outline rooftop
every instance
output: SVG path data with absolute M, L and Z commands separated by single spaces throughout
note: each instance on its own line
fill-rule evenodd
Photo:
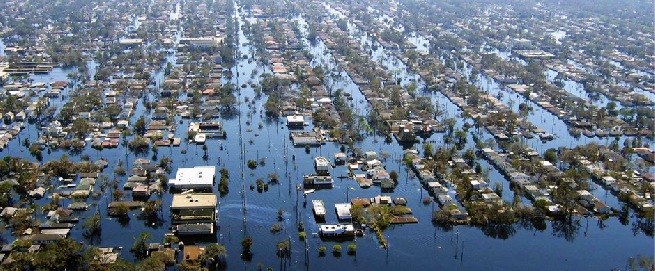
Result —
M 304 117 L 299 115 L 295 115 L 297 116 L 287 116 L 287 123 L 300 123 L 304 122 Z
M 351 214 L 350 210 L 352 207 L 353 206 L 349 203 L 335 203 L 335 207 L 337 215 L 339 219 L 349 219 L 351 218 Z
M 318 167 L 326 167 L 330 165 L 329 161 L 324 157 L 319 157 L 321 156 L 314 158 L 315 162 L 315 165 Z
M 210 193 L 190 193 L 188 194 L 174 194 L 171 207 L 173 209 L 187 209 L 206 208 L 210 207 L 215 208 L 217 204 L 217 195 Z
M 177 187 L 189 186 L 198 185 L 207 185 L 212 186 L 214 181 L 216 170 L 214 166 L 199 166 L 191 168 L 178 168 L 175 179 L 170 180 L 170 185 Z
M 184 247 L 183 253 L 183 257 L 185 261 L 191 261 L 198 260 L 203 253 L 204 255 L 205 249 L 206 248 L 202 247 L 188 245 Z

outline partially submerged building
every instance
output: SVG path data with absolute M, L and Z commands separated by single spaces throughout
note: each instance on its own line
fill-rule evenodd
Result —
M 291 129 L 302 129 L 304 126 L 304 117 L 299 115 L 296 115 L 292 116 L 287 116 L 287 126 Z
M 173 229 L 176 234 L 181 235 L 213 234 L 216 218 L 217 195 L 210 193 L 188 193 L 184 194 L 174 194 L 171 207 Z
M 214 166 L 198 166 L 191 168 L 179 168 L 176 174 L 176 178 L 169 180 L 169 185 L 171 189 L 176 190 L 186 190 L 190 189 L 206 191 L 212 191 L 214 185 L 216 170 Z

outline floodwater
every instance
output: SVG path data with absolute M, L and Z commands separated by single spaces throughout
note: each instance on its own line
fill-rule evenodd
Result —
M 331 173 L 335 180 L 334 188 L 318 190 L 304 198 L 296 190 L 304 175 L 313 173 L 312 158 L 322 156 L 332 160 L 333 154 L 340 152 L 340 144 L 328 143 L 307 152 L 302 148 L 294 148 L 288 140 L 288 130 L 280 121 L 266 118 L 263 113 L 264 96 L 249 107 L 245 102 L 246 96 L 252 101 L 256 95 L 250 85 L 237 91 L 239 115 L 221 118 L 228 135 L 226 139 L 207 139 L 208 159 L 204 161 L 202 146 L 183 141 L 181 147 L 159 148 L 156 158 L 171 157 L 173 170 L 168 178 L 174 178 L 176 168 L 209 165 L 228 169 L 230 174 L 229 194 L 219 197 L 219 224 L 215 238 L 202 239 L 200 243 L 220 242 L 228 248 L 227 269 L 255 269 L 260 262 L 275 269 L 300 270 L 410 270 L 433 269 L 476 270 L 562 270 L 605 270 L 623 267 L 630 256 L 653 255 L 652 238 L 633 228 L 634 216 L 626 226 L 613 217 L 600 224 L 597 218 L 577 218 L 573 226 L 563 227 L 557 222 L 548 221 L 536 228 L 531 225 L 520 225 L 499 229 L 483 229 L 471 226 L 457 226 L 449 230 L 436 227 L 430 222 L 431 212 L 439 207 L 422 203 L 422 198 L 429 197 L 416 178 L 411 178 L 407 170 L 401 163 L 403 148 L 395 142 L 387 143 L 381 136 L 370 136 L 355 145 L 358 149 L 391 153 L 383 162 L 387 169 L 399 171 L 400 181 L 393 193 L 382 193 L 379 187 L 360 189 L 354 180 L 336 177 L 348 175 L 344 166 L 336 167 Z M 355 240 L 342 243 L 344 250 L 340 257 L 329 252 L 336 241 L 322 240 L 312 235 L 319 228 L 312 214 L 311 199 L 323 199 L 329 211 L 334 204 L 354 198 L 370 198 L 381 194 L 405 198 L 420 223 L 391 227 L 384 232 L 390 246 L 388 250 L 380 248 L 374 233 L 368 232 Z M 80 223 L 73 229 L 71 238 L 100 246 L 121 246 L 125 248 L 122 257 L 132 261 L 129 249 L 135 236 L 144 231 L 152 233 L 152 242 L 161 242 L 165 233 L 169 232 L 171 193 L 161 195 L 164 206 L 161 223 L 153 225 L 137 218 L 138 211 L 131 211 L 129 223 L 122 224 L 116 219 L 107 217 L 106 207 L 112 195 L 104 194 L 87 212 L 76 212 L 82 221 L 98 210 L 103 218 L 102 235 L 96 240 L 84 240 Z M 535 109 L 527 118 L 540 128 L 558 134 L 555 140 L 544 143 L 538 140 L 527 140 L 528 144 L 541 153 L 550 147 L 583 145 L 592 139 L 570 137 L 563 122 L 529 101 L 525 101 Z M 78 161 L 86 153 L 94 160 L 101 158 L 109 160 L 109 168 L 102 173 L 124 182 L 126 177 L 113 176 L 112 168 L 122 161 L 129 170 L 135 158 L 153 159 L 153 153 L 137 155 L 121 147 L 114 149 L 95 150 L 88 147 L 80 154 L 70 156 L 71 160 Z M 418 76 L 408 71 L 389 51 L 379 46 L 377 50 L 370 51 L 372 57 L 402 79 L 402 84 L 418 81 Z M 258 66 L 258 62 L 239 59 L 232 71 L 235 77 L 223 81 L 240 85 L 268 71 L 267 67 Z M 343 70 L 339 70 L 335 86 L 351 94 L 358 114 L 365 116 L 369 108 L 358 88 Z M 38 138 L 37 126 L 29 125 L 1 154 L 21 157 L 35 161 L 21 144 L 26 137 L 33 142 Z M 493 95 L 503 92 L 502 102 L 509 104 L 512 100 L 515 111 L 522 98 L 483 76 L 477 85 Z M 318 63 L 332 67 L 336 65 L 321 41 L 313 46 L 305 42 Z M 494 168 L 481 160 L 483 168 L 488 169 L 491 182 L 504 184 L 503 200 L 511 201 L 512 196 L 508 181 Z M 259 178 L 266 180 L 272 172 L 280 176 L 280 184 L 271 184 L 268 190 L 262 193 L 248 188 Z M 442 105 L 450 117 L 457 117 L 461 112 L 440 93 L 423 93 Z M 31 76 L 34 81 L 47 83 L 65 79 L 69 71 L 57 68 L 47 75 Z M 253 259 L 248 262 L 240 259 L 241 241 L 246 235 L 253 238 Z M 276 243 L 291 239 L 291 258 L 284 261 L 276 256 Z M 614 196 L 599 188 L 593 191 L 600 199 L 617 208 L 621 206 Z M 240 56 L 253 50 L 243 32 L 238 31 Z M 349 25 L 351 35 L 365 45 L 374 42 L 353 25 Z M 174 136 L 184 138 L 190 120 L 175 118 L 179 122 Z M 299 239 L 296 225 L 302 221 L 308 234 L 307 249 Z M 44 161 L 61 158 L 65 151 L 43 152 Z M 244 165 L 247 160 L 264 160 L 264 164 L 251 171 Z M 131 122 L 146 113 L 140 100 Z M 349 243 L 357 243 L 357 255 L 348 255 L 345 251 Z M 443 134 L 436 134 L 427 140 L 443 145 Z M 330 211 L 326 217 L 327 223 L 337 223 L 336 214 Z M 282 224 L 283 230 L 278 233 L 270 233 L 273 224 Z M 329 248 L 325 256 L 320 256 L 317 249 L 322 246 Z M 283 221 L 277 219 L 278 208 L 284 210 Z M 427 43 L 423 38 L 417 38 L 417 45 Z M 491 136 L 484 131 L 480 136 L 483 140 Z M 247 19 L 238 12 L 236 18 L 241 21 Z M 304 28 L 304 19 L 298 16 L 297 20 Z M 5 230 L 4 240 L 13 240 Z M 49 202 L 47 198 L 35 202 L 42 204 Z M 466 121 L 458 118 L 458 128 Z M 472 138 L 469 134 L 468 146 L 472 147 Z M 127 190 L 125 199 L 132 199 Z M 63 200 L 65 207 L 71 200 Z M 173 55 L 168 60 L 175 64 Z

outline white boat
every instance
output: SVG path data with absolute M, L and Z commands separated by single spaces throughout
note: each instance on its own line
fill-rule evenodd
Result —
M 204 144 L 206 140 L 206 134 L 201 133 L 194 135 L 194 142 L 197 144 Z

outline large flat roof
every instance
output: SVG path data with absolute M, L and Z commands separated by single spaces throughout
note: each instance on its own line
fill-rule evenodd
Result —
M 172 186 L 179 187 L 198 185 L 204 185 L 213 186 L 214 179 L 216 171 L 215 166 L 198 166 L 191 168 L 179 168 L 176 174 L 176 178 L 169 181 Z
M 304 122 L 304 117 L 300 115 L 296 115 L 292 116 L 287 116 L 287 122 L 289 123 L 293 123 Z
M 339 219 L 349 219 L 352 217 L 351 214 L 350 210 L 352 207 L 353 206 L 349 203 L 336 203 L 335 206 L 336 211 Z
M 315 165 L 318 167 L 326 167 L 330 165 L 329 161 L 324 157 L 320 156 L 314 159 L 315 161 Z
M 123 39 L 119 40 L 119 44 L 126 44 L 124 45 L 133 44 L 139 44 L 143 43 L 143 39 L 140 39 L 136 38 L 132 39 L 126 38 L 127 39 Z
M 186 194 L 174 194 L 171 208 L 174 209 L 185 209 L 206 208 L 210 207 L 215 208 L 217 204 L 217 198 L 216 194 L 210 193 L 190 193 Z

